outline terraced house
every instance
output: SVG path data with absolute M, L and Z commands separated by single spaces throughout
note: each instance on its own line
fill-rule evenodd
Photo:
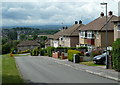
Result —
M 106 40 L 106 36 L 105 38 L 106 34 L 106 26 L 107 26 L 108 34 L 108 46 L 111 46 L 114 40 L 114 25 L 111 21 L 117 18 L 117 16 L 113 15 L 112 11 L 110 11 L 107 19 L 107 24 L 106 23 L 106 15 L 105 17 L 103 12 L 99 15 L 101 16 L 91 22 L 82 27 L 79 28 L 79 45 L 82 46 L 87 46 L 89 50 L 93 50 L 91 49 L 98 47 L 104 48 L 106 46 L 105 42 Z

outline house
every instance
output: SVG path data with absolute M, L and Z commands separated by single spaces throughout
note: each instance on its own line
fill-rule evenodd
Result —
M 106 45 L 106 25 L 107 27 L 108 40 L 107 38 L 108 42 L 108 46 L 111 46 L 114 40 L 114 25 L 111 21 L 114 19 L 116 19 L 116 17 L 117 16 L 113 15 L 112 11 L 110 11 L 108 16 L 107 19 L 107 25 L 106 22 L 106 15 L 105 17 L 103 12 L 99 15 L 101 16 L 91 22 L 80 28 L 79 29 L 80 33 L 79 31 L 79 45 L 82 46 L 87 46 L 89 50 L 93 50 L 91 49 L 98 47 L 104 48 Z
M 82 23 L 81 19 L 78 24 L 77 20 L 76 22 L 75 20 L 75 24 L 68 28 L 67 28 L 60 34 L 59 39 L 59 46 L 62 47 L 76 47 L 77 44 L 79 44 L 79 28 L 84 26 Z
M 28 50 L 28 49 L 31 50 L 36 47 L 39 47 L 41 45 L 35 41 L 25 40 L 27 41 L 23 41 L 21 42 L 17 45 L 18 51 L 18 52 Z
M 114 40 L 115 42 L 117 38 L 120 38 L 120 15 L 118 18 L 112 21 L 114 24 Z
M 62 29 L 53 35 L 49 36 L 47 42 L 45 44 L 45 48 L 49 47 L 50 46 L 55 47 L 59 47 L 59 38 L 60 34 L 62 34 L 66 29 L 64 26 L 63 29 Z

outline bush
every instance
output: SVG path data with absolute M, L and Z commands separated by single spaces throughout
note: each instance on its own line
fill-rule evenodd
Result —
M 17 52 L 18 54 L 29 53 L 30 52 L 29 48 L 28 50 Z
M 76 50 L 68 50 L 68 59 L 69 61 L 73 61 L 73 55 L 76 54 L 80 56 L 81 54 L 81 52 Z
M 120 71 L 120 39 L 117 39 L 113 44 L 112 48 L 113 46 L 112 54 L 112 58 L 113 68 L 118 71 Z
M 35 47 L 32 51 L 31 49 L 30 55 L 31 53 L 31 56 L 38 56 L 39 54 L 40 48 L 38 46 L 36 49 Z
M 47 52 L 49 57 L 52 57 L 52 50 L 53 52 L 55 48 L 53 47 L 47 47 Z
M 44 48 L 40 50 L 41 57 L 42 56 L 47 56 L 47 49 Z
M 88 48 L 83 46 L 79 47 L 76 48 L 81 50 L 82 48 L 83 50 L 88 51 Z

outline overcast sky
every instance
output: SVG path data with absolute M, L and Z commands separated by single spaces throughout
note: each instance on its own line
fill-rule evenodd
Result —
M 105 14 L 105 6 L 101 6 L 100 3 L 103 2 L 103 1 L 108 3 L 108 11 L 113 11 L 114 16 L 115 15 L 118 15 L 118 1 L 120 0 L 80 0 L 76 1 L 72 0 L 49 0 L 45 1 L 41 0 L 23 0 L 18 2 L 14 0 L 10 2 L 10 0 L 4 0 L 4 2 L 2 2 L 2 5 L 0 9 L 2 13 L 2 25 L 5 26 L 27 26 L 44 25 L 59 25 L 63 23 L 64 24 L 74 24 L 74 21 L 78 20 L 76 21 L 82 20 L 84 24 L 86 24 L 100 16 L 100 12 L 101 14 L 102 10 Z

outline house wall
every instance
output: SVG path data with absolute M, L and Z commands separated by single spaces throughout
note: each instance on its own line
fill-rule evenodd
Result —
M 99 32 L 98 36 L 97 34 L 96 36 L 95 43 L 95 47 L 106 47 L 106 32 Z M 112 46 L 112 44 L 114 40 L 114 32 L 112 31 L 113 32 L 108 32 L 108 46 Z
M 53 47 L 59 47 L 59 41 L 57 40 L 53 40 Z
M 64 41 L 62 36 L 60 36 L 59 39 L 59 46 L 62 47 L 64 46 Z
M 79 42 L 79 36 L 75 36 L 77 37 L 70 37 L 70 46 L 72 47 L 76 47 L 77 44 L 78 46 Z
M 64 39 L 64 45 L 63 43 L 64 47 L 71 47 L 70 42 L 70 37 L 64 37 L 63 41 Z
M 115 42 L 117 38 L 120 38 L 120 29 L 119 31 L 120 27 L 120 26 L 118 28 L 118 24 L 119 26 L 120 24 L 120 22 L 118 22 L 114 24 L 114 40 Z

